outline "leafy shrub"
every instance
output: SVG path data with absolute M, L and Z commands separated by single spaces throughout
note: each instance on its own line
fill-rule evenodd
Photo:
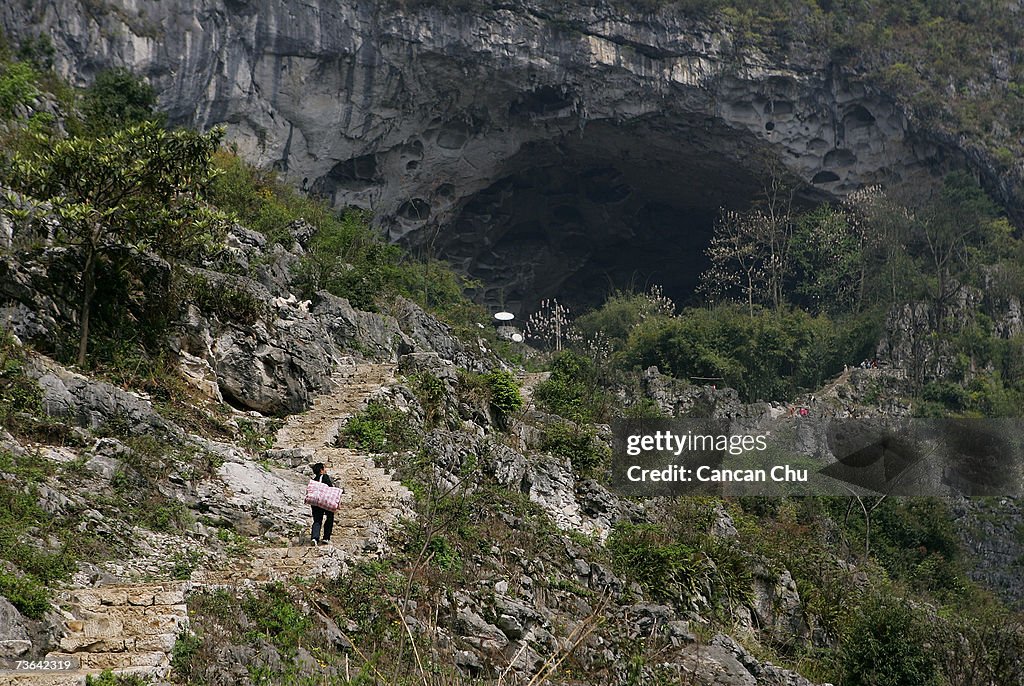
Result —
M 1020 407 L 1024 407 L 1024 384 L 1019 383 L 1009 387 L 998 373 L 980 373 L 966 384 L 942 379 L 929 382 L 922 389 L 915 407 L 916 416 L 939 418 L 953 415 L 973 417 L 1020 417 Z
M 490 320 L 489 312 L 465 296 L 465 292 L 481 288 L 481 283 L 467 278 L 455 272 L 447 262 L 434 259 L 412 260 L 407 259 L 400 264 L 398 291 L 403 295 L 413 300 L 425 309 L 453 326 L 457 334 L 465 339 L 493 333 L 493 329 L 480 330 L 475 324 Z
M 0 64 L 0 116 L 10 116 L 18 105 L 26 105 L 39 95 L 37 84 L 38 77 L 34 69 L 27 62 L 9 62 Z
M 260 453 L 273 447 L 276 432 L 282 422 L 278 420 L 272 420 L 266 423 L 244 420 L 237 420 L 238 432 L 237 442 L 253 453 Z
M 43 71 L 51 69 L 53 65 L 53 58 L 56 52 L 51 37 L 45 34 L 36 34 L 25 37 L 18 46 L 17 55 L 18 59 L 29 63 L 38 70 Z
M 546 427 L 543 448 L 556 456 L 570 460 L 574 470 L 581 475 L 590 475 L 610 459 L 611 452 L 607 445 L 599 439 L 594 429 L 588 425 L 575 425 L 567 423 L 559 423 Z
M 409 383 L 420 404 L 425 410 L 425 424 L 428 429 L 437 427 L 444 419 L 448 400 L 448 390 L 444 382 L 436 376 L 428 372 L 425 372 L 409 376 Z
M 172 578 L 176 580 L 188 580 L 196 569 L 198 569 L 201 561 L 199 555 L 192 551 L 184 550 L 175 553 L 172 558 L 171 573 Z
M 664 296 L 641 293 L 618 292 L 609 297 L 599 308 L 579 317 L 575 321 L 575 325 L 583 334 L 585 338 L 592 339 L 599 334 L 603 334 L 615 348 L 620 348 L 627 340 L 630 332 L 640 323 L 651 318 L 668 316 L 672 314 L 672 308 Z
M 24 370 L 25 352 L 6 331 L 0 331 L 0 424 L 17 432 L 21 429 L 27 428 L 25 418 L 21 417 L 22 413 L 37 414 L 42 411 L 42 392 L 37 382 L 26 375 Z
M 45 586 L 28 576 L 19 576 L 0 569 L 0 595 L 6 598 L 25 616 L 32 619 L 41 619 L 50 607 L 49 595 Z
M 462 291 L 475 285 L 455 273 L 446 263 L 433 259 L 414 261 L 398 246 L 387 243 L 370 225 L 370 216 L 364 211 L 353 209 L 338 215 L 322 201 L 301 194 L 277 180 L 271 172 L 257 170 L 232 153 L 220 152 L 214 157 L 219 173 L 211 187 L 213 201 L 243 224 L 265 235 L 270 240 L 290 248 L 294 240 L 288 226 L 299 219 L 317 228 L 296 270 L 296 283 L 304 297 L 311 297 L 320 289 L 345 298 L 358 308 L 375 312 L 382 298 L 399 294 L 411 298 L 429 310 L 458 326 L 486 319 L 481 309 L 466 298 Z
M 384 243 L 371 233 L 367 214 L 353 209 L 340 218 L 324 221 L 312 241 L 308 253 L 303 257 L 297 272 L 298 283 L 305 297 L 311 297 L 317 290 L 326 290 L 338 296 L 347 298 L 357 308 L 375 311 L 380 297 L 401 292 L 402 270 L 399 266 L 403 256 L 401 249 L 397 246 Z
M 200 274 L 187 274 L 180 277 L 180 290 L 183 298 L 190 300 L 203 312 L 213 314 L 225 322 L 230 322 L 249 327 L 268 314 L 266 304 L 244 287 L 212 282 Z
M 879 595 L 862 606 L 842 644 L 842 651 L 845 676 L 843 683 L 852 686 L 931 686 L 941 683 L 931 621 L 925 618 L 904 599 L 883 595 Z
M 112 670 L 108 669 L 101 672 L 100 676 L 86 675 L 86 686 L 149 686 L 152 682 L 145 677 L 137 674 L 115 674 Z
M 345 446 L 354 447 L 371 452 L 395 452 L 415 447 L 419 442 L 419 437 L 408 414 L 377 402 L 371 402 L 365 410 L 349 419 L 342 432 L 340 442 Z
M 576 421 L 594 421 L 607 419 L 611 404 L 608 394 L 600 385 L 596 366 L 591 359 L 572 351 L 564 351 L 551 362 L 549 379 L 535 387 L 534 396 L 542 407 L 551 412 Z
M 435 536 L 429 542 L 427 546 L 427 552 L 432 562 L 439 568 L 446 571 L 455 571 L 461 569 L 464 563 L 462 558 L 457 548 L 452 545 L 447 539 L 441 536 Z
M 944 650 L 942 671 L 948 686 L 973 686 L 977 684 L 1020 684 L 1024 679 L 1024 618 L 1008 611 L 989 599 L 983 599 L 973 604 L 970 612 L 960 612 L 944 620 L 941 627 Z
M 692 597 L 700 591 L 698 578 L 700 570 L 694 560 L 694 550 L 680 543 L 668 534 L 662 526 L 653 524 L 620 524 L 615 526 L 607 544 L 615 570 L 636 582 L 654 599 L 671 601 Z
M 149 121 L 162 124 L 166 116 L 156 113 L 157 98 L 155 90 L 140 77 L 124 68 L 118 67 L 99 72 L 93 83 L 85 90 L 81 107 L 86 128 L 90 134 L 100 136 L 108 135 L 121 128 Z
M 312 629 L 312 622 L 308 615 L 298 607 L 281 584 L 272 584 L 260 592 L 251 592 L 242 600 L 242 608 L 251 623 L 251 628 L 246 636 L 251 640 L 262 637 L 268 639 L 280 650 L 288 655 L 293 655 L 305 636 Z
M 53 525 L 54 517 L 42 509 L 37 502 L 38 495 L 34 486 L 24 490 L 0 481 L 0 559 L 6 559 L 43 584 L 66 578 L 74 570 L 75 564 L 73 556 L 67 547 L 56 553 L 46 552 L 26 541 L 35 540 L 26 536 L 27 531 L 36 527 L 44 529 Z
M 911 499 L 885 499 L 871 514 L 870 553 L 884 568 L 891 578 L 903 582 L 918 591 L 939 596 L 945 600 L 962 594 L 967 584 L 960 562 L 960 546 L 955 523 L 948 506 L 939 498 L 915 498 Z M 843 516 L 848 535 L 857 546 L 863 545 L 866 533 L 864 518 Z M 828 502 L 837 520 L 849 504 L 843 498 Z
M 681 378 L 719 379 L 723 384 L 735 388 L 748 401 L 788 398 L 799 389 L 816 387 L 857 357 L 865 343 L 860 333 L 838 331 L 835 323 L 823 315 L 815 317 L 799 310 L 778 312 L 756 309 L 753 318 L 741 306 L 723 305 L 710 310 L 689 309 L 675 319 L 656 319 L 642 323 L 632 331 L 625 352 L 626 363 L 644 368 L 654 365 L 663 371 Z
M 511 418 L 523 408 L 523 402 L 518 383 L 515 378 L 510 372 L 501 370 L 490 373 L 484 376 L 490 395 L 490 403 L 497 416 L 499 424 L 506 425 Z
M 181 530 L 193 521 L 187 506 L 179 502 L 165 502 L 157 501 L 151 503 L 146 507 L 142 509 L 142 523 L 155 531 L 169 532 Z
M 188 631 L 184 631 L 178 635 L 173 647 L 170 661 L 171 667 L 178 675 L 187 681 L 191 681 L 193 665 L 203 645 L 202 639 L 195 634 Z

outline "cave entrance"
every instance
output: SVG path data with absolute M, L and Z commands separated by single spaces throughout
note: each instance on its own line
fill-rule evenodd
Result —
M 745 209 L 763 188 L 764 155 L 754 154 L 756 143 L 733 129 L 718 128 L 713 119 L 683 122 L 654 118 L 631 121 L 628 125 L 605 122 L 589 123 L 584 130 L 525 145 L 507 162 L 497 181 L 466 200 L 453 221 L 440 232 L 436 246 L 441 257 L 484 285 L 476 294 L 477 301 L 522 315 L 532 312 L 543 298 L 554 297 L 578 311 L 598 305 L 615 289 L 643 290 L 657 283 L 680 305 L 691 301 L 698 279 L 708 263 L 705 255 L 720 208 Z

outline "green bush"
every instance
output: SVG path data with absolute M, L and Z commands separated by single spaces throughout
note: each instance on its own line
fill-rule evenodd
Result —
M 46 530 L 54 525 L 54 518 L 40 507 L 37 501 L 38 494 L 33 486 L 24 490 L 0 481 L 0 559 L 6 559 L 44 585 L 68 577 L 75 567 L 74 557 L 68 547 L 54 553 L 47 552 L 28 542 L 36 540 L 26 535 L 30 529 Z
M 694 550 L 680 543 L 668 534 L 662 526 L 653 524 L 617 524 L 613 530 L 607 544 L 615 570 L 636 582 L 653 598 L 663 601 L 678 601 L 685 598 L 691 598 L 702 591 L 700 566 L 695 560 Z
M 892 579 L 901 581 L 918 592 L 931 594 L 945 600 L 961 596 L 968 584 L 961 563 L 960 545 L 956 525 L 948 505 L 939 498 L 890 499 L 883 501 L 872 513 L 870 523 L 870 555 L 878 561 Z M 843 516 L 848 537 L 860 551 L 866 535 L 864 518 L 859 516 L 844 517 L 848 501 L 844 498 L 827 501 L 836 519 Z
M 193 302 L 203 313 L 216 315 L 221 321 L 235 323 L 244 326 L 250 326 L 269 314 L 266 304 L 258 297 L 244 287 L 212 282 L 200 274 L 183 274 L 178 277 L 179 281 L 178 287 L 183 299 Z
M 550 363 L 550 377 L 535 388 L 534 395 L 541 407 L 548 411 L 579 422 L 608 420 L 612 404 L 608 392 L 601 386 L 596 365 L 591 359 L 572 351 L 563 351 Z
M 12 336 L 5 331 L 0 331 L 0 424 L 16 432 L 28 428 L 27 421 L 23 414 L 34 415 L 42 413 L 42 392 L 37 382 L 26 375 L 24 366 L 26 359 L 24 349 L 16 343 Z
M 583 334 L 586 339 L 593 339 L 599 335 L 605 336 L 616 350 L 624 345 L 630 333 L 637 325 L 645 320 L 672 315 L 671 307 L 664 298 L 660 299 L 647 293 L 618 292 L 609 297 L 599 308 L 579 317 L 575 321 L 575 325 Z
M 373 401 L 365 410 L 349 419 L 341 433 L 339 442 L 344 446 L 357 448 L 371 452 L 395 452 L 414 448 L 419 444 L 420 438 L 408 414 Z
M 116 674 L 109 669 L 102 671 L 100 676 L 86 675 L 86 686 L 150 686 L 151 680 L 137 674 Z
M 293 656 L 307 634 L 312 628 L 312 621 L 306 612 L 299 608 L 281 584 L 271 584 L 261 591 L 249 593 L 242 601 L 242 608 L 251 624 L 247 636 L 250 640 L 264 638 L 269 640 L 286 655 Z
M 43 71 L 52 69 L 54 56 L 56 51 L 51 38 L 45 34 L 35 34 L 23 38 L 18 46 L 17 55 L 18 59 L 29 63 L 38 70 Z
M 246 226 L 265 235 L 269 240 L 291 248 L 293 240 L 286 227 L 292 221 L 302 218 L 324 230 L 323 223 L 334 221 L 334 217 L 322 205 L 302 196 L 291 188 L 277 181 L 272 172 L 260 171 L 249 165 L 236 155 L 226 151 L 219 151 L 212 157 L 218 172 L 210 187 L 211 201 L 221 209 L 229 213 Z
M 588 425 L 575 425 L 567 423 L 559 423 L 546 427 L 543 445 L 544 449 L 559 457 L 569 460 L 577 474 L 585 476 L 591 475 L 610 460 L 611 452 L 607 445 L 599 439 L 594 429 Z
M 457 548 L 450 543 L 447 538 L 440 536 L 435 536 L 429 542 L 426 549 L 430 560 L 434 564 L 440 569 L 447 571 L 456 571 L 462 569 L 464 562 Z
M 126 69 L 118 67 L 104 70 L 98 73 L 93 83 L 84 92 L 81 107 L 85 125 L 90 135 L 104 136 L 126 127 L 148 121 L 164 124 L 165 115 L 156 112 L 157 99 L 155 90 L 140 77 Z
M 1012 386 L 1006 385 L 1000 374 L 996 373 L 980 373 L 966 383 L 942 379 L 929 382 L 922 389 L 915 405 L 915 416 L 938 418 L 953 416 L 976 417 L 1019 417 L 1024 406 L 1024 385 L 1019 381 Z
M 155 531 L 169 532 L 180 531 L 193 522 L 189 509 L 182 503 L 173 501 L 169 502 L 162 499 L 155 499 L 142 509 L 142 517 L 140 523 Z
M 522 409 L 523 401 L 517 380 L 510 372 L 501 370 L 489 373 L 484 377 L 490 396 L 490 403 L 496 414 L 499 424 L 506 425 L 510 419 Z
M 188 580 L 198 567 L 201 561 L 200 556 L 192 551 L 184 550 L 175 553 L 172 558 L 171 573 L 172 578 L 176 580 Z
M 428 372 L 411 375 L 408 380 L 412 390 L 425 413 L 424 421 L 428 429 L 436 428 L 444 421 L 448 398 L 448 390 L 444 382 L 436 376 Z
M 9 117 L 18 105 L 26 105 L 39 95 L 39 91 L 37 87 L 38 77 L 31 65 L 25 62 L 8 62 L 0 64 L 0 116 Z
M 384 296 L 402 292 L 403 271 L 400 265 L 404 255 L 398 246 L 384 243 L 374 235 L 369 225 L 369 216 L 364 212 L 352 210 L 339 217 L 322 220 L 306 254 L 300 263 L 297 273 L 298 284 L 305 296 L 310 297 L 320 290 L 326 290 L 335 295 L 349 299 L 354 307 L 376 311 L 379 300 Z
M 814 317 L 800 310 L 778 312 L 760 309 L 751 318 L 745 308 L 737 305 L 724 305 L 709 309 L 688 309 L 677 318 L 649 320 L 637 326 L 631 334 L 624 352 L 624 360 L 628 365 L 644 368 L 654 365 L 662 371 L 680 378 L 690 377 L 715 381 L 734 388 L 748 401 L 786 399 L 802 389 L 815 388 L 862 354 L 868 340 L 867 329 L 857 322 L 847 330 L 841 330 L 825 315 Z
M 936 638 L 933 634 L 934 623 L 909 605 L 905 599 L 879 594 L 861 607 L 842 643 L 842 655 L 845 678 L 843 683 L 850 686 L 931 686 L 940 684 Z
M 365 211 L 353 209 L 338 215 L 321 201 L 303 195 L 277 180 L 272 172 L 258 171 L 231 153 L 221 152 L 214 157 L 220 174 L 212 183 L 212 199 L 217 206 L 230 213 L 244 225 L 265 235 L 270 240 L 291 248 L 293 239 L 287 228 L 294 221 L 304 219 L 316 229 L 296 269 L 296 283 L 303 297 L 311 297 L 320 289 L 345 298 L 358 308 L 375 312 L 383 298 L 398 295 L 409 297 L 430 311 L 456 325 L 462 325 L 486 319 L 486 314 L 464 296 L 464 290 L 474 285 L 456 274 L 446 263 L 434 259 L 412 260 L 400 247 L 385 242 L 370 225 L 370 217 Z
M 193 666 L 203 646 L 203 639 L 187 630 L 179 634 L 173 647 L 170 662 L 171 667 L 177 675 L 189 682 L 193 682 Z
M 41 619 L 50 607 L 49 593 L 46 587 L 29 576 L 18 576 L 0 569 L 0 595 L 6 598 L 25 616 L 32 619 Z

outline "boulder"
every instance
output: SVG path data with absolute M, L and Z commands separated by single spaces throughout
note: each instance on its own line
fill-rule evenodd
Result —
M 6 598 L 0 596 L 0 659 L 16 659 L 31 651 L 32 645 L 27 628 L 27 621 Z
M 391 316 L 361 311 L 353 308 L 347 299 L 335 296 L 325 290 L 316 293 L 310 312 L 322 325 L 335 345 L 346 350 L 355 350 L 374 358 L 395 360 L 402 351 L 410 351 L 414 344 L 402 331 L 397 321 Z
M 29 359 L 26 370 L 29 376 L 36 379 L 42 391 L 42 404 L 45 413 L 50 416 L 63 419 L 83 427 L 95 430 L 105 427 L 115 426 L 118 430 L 137 435 L 152 433 L 181 435 L 181 430 L 163 419 L 153 408 L 151 403 L 138 395 L 105 382 L 91 379 L 71 371 L 45 358 L 34 356 Z

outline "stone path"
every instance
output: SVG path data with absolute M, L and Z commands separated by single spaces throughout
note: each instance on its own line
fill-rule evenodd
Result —
M 386 530 L 400 518 L 411 514 L 412 493 L 366 457 L 354 449 L 334 447 L 339 431 L 346 420 L 364 407 L 375 391 L 394 381 L 394 365 L 366 364 L 341 368 L 335 378 L 345 391 L 319 397 L 308 412 L 291 416 L 277 434 L 275 448 L 308 458 L 305 464 L 323 462 L 329 475 L 336 485 L 340 484 L 345 490 L 341 505 L 336 513 L 332 542 L 335 547 L 354 554 L 379 551 L 383 548 Z
M 524 406 L 528 409 L 536 409 L 533 397 L 536 386 L 541 383 L 547 381 L 550 377 L 551 372 L 528 372 L 522 375 L 520 382 L 520 392 L 524 402 Z
M 375 391 L 394 381 L 394 365 L 352 364 L 338 369 L 335 391 L 319 398 L 308 412 L 290 417 L 279 431 L 271 456 L 307 470 L 310 463 L 324 462 L 330 475 L 347 490 L 336 516 L 332 546 L 313 547 L 309 545 L 255 549 L 220 568 L 196 570 L 189 581 L 132 584 L 73 589 L 62 592 L 57 600 L 65 619 L 60 651 L 47 654 L 47 661 L 75 660 L 81 667 L 73 672 L 3 674 L 0 681 L 11 686 L 81 686 L 87 676 L 109 668 L 118 672 L 167 675 L 171 651 L 179 633 L 189 626 L 185 598 L 191 592 L 211 588 L 235 587 L 300 578 L 341 576 L 354 558 L 382 552 L 387 529 L 401 517 L 411 515 L 411 493 L 356 450 L 333 447 L 341 425 L 364 406 Z M 300 504 L 306 479 L 296 479 L 296 499 Z

